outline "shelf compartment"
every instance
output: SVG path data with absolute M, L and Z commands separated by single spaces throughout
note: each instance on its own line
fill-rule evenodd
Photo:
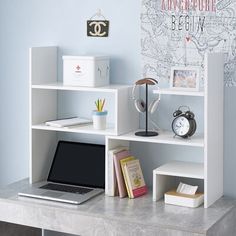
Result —
M 110 86 L 97 88 L 79 87 L 74 87 L 67 86 L 66 89 L 62 85 L 62 89 L 56 89 L 57 87 L 52 86 L 53 89 L 31 89 L 30 97 L 31 119 L 30 123 L 33 125 L 37 125 L 49 120 L 55 120 L 59 118 L 74 116 L 90 118 L 92 111 L 95 108 L 94 101 L 99 97 L 106 99 L 106 109 L 108 109 L 108 113 L 107 120 L 108 124 L 113 124 L 113 127 L 106 132 L 101 132 L 105 135 L 118 135 L 129 132 L 139 127 L 139 119 L 138 112 L 135 111 L 131 97 L 131 86 L 124 85 L 112 85 Z M 85 133 L 100 134 L 102 133 L 90 128 L 80 128 L 70 132 L 82 132 L 83 129 Z M 37 88 L 43 88 L 47 85 L 42 85 Z M 68 88 L 72 90 L 67 90 Z M 41 124 L 40 128 L 42 129 Z
M 204 179 L 204 167 L 203 163 L 197 163 L 178 161 L 174 161 L 172 162 L 171 162 L 161 166 L 153 171 L 155 174 L 162 175 L 175 176 L 180 177 L 193 178 L 200 179 Z
M 129 85 L 125 85 L 113 84 L 107 86 L 101 87 L 89 87 L 71 86 L 65 85 L 61 82 L 57 82 L 53 83 L 37 84 L 34 84 L 30 87 L 33 89 L 37 89 L 56 90 L 72 91 L 76 91 L 95 92 L 101 92 L 110 93 L 114 93 L 120 90 L 125 89 L 131 88 L 133 87 Z
M 204 136 L 199 134 L 197 134 L 190 138 L 186 139 L 185 139 L 178 137 L 174 137 L 174 134 L 171 132 L 167 131 L 163 132 L 159 132 L 159 135 L 154 137 L 144 137 L 136 136 L 135 133 L 137 131 L 120 136 L 109 137 L 112 139 L 118 139 L 130 141 L 145 142 L 154 143 L 158 143 L 176 145 L 188 146 L 199 147 L 204 147 Z
M 108 128 L 104 130 L 97 130 L 93 128 L 93 125 L 80 126 L 66 127 L 60 128 L 56 127 L 48 126 L 43 123 L 42 124 L 32 125 L 32 129 L 35 130 L 39 130 L 56 131 L 62 132 L 79 133 L 89 134 L 102 135 L 116 135 L 116 131 L 114 127 L 110 125 L 110 127 L 108 124 Z
M 176 177 L 181 177 L 186 178 L 197 179 L 203 181 L 204 181 L 204 164 L 202 163 L 185 162 L 181 161 L 173 161 L 171 162 L 166 164 L 159 167 L 154 170 L 153 171 L 153 201 L 157 201 L 163 198 L 164 194 L 171 189 L 176 185 L 175 181 Z
M 155 94 L 172 95 L 187 96 L 191 96 L 204 97 L 204 91 L 184 91 L 178 90 L 167 88 L 163 89 L 153 90 L 154 95 Z

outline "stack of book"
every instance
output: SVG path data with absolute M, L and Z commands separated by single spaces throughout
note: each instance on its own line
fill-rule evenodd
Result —
M 127 147 L 118 147 L 108 152 L 108 169 L 109 171 L 108 175 L 109 181 L 107 195 L 114 196 L 119 195 L 122 199 L 128 195 L 129 198 L 134 198 L 138 197 L 147 193 L 147 187 L 145 183 L 144 179 L 139 160 L 132 156 L 129 151 Z

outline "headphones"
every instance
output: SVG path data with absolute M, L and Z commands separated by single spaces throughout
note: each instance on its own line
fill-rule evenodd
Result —
M 194 119 L 195 116 L 193 112 L 191 112 L 189 107 L 187 106 L 180 106 L 173 114 L 174 117 L 177 117 L 182 115 L 186 117 L 188 119 Z M 185 112 L 182 111 L 181 108 L 186 108 L 189 109 Z
M 153 85 L 155 85 L 159 83 L 154 79 L 150 78 L 146 78 L 136 81 L 136 82 L 132 90 L 132 98 L 134 101 L 134 103 L 135 107 L 138 112 L 142 113 L 146 111 L 146 104 L 143 99 L 139 98 L 135 98 L 137 97 L 135 96 L 137 87 L 144 84 Z M 152 114 L 156 111 L 157 108 L 160 101 L 161 95 L 160 97 L 160 93 L 158 98 L 153 100 L 150 104 L 148 108 L 148 112 Z

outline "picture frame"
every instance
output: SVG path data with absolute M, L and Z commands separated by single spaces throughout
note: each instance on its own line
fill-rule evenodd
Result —
M 199 91 L 199 85 L 200 77 L 199 79 L 200 69 L 197 67 L 187 66 L 189 67 L 172 67 L 171 70 L 170 83 L 170 87 L 171 89 L 187 91 Z

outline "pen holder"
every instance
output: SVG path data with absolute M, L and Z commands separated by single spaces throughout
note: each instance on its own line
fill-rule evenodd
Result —
M 106 121 L 107 113 L 109 112 L 105 111 L 98 111 L 94 110 L 93 113 L 93 125 L 94 129 L 101 130 L 106 129 Z

